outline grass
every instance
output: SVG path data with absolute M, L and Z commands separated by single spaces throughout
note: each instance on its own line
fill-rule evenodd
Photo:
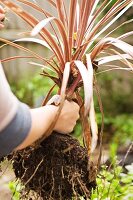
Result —
M 125 169 L 124 169 L 120 166 L 117 164 L 114 165 L 112 169 L 109 168 L 104 165 L 101 170 L 97 178 L 97 189 L 92 191 L 91 200 L 132 200 L 133 198 L 133 163 L 130 165 L 125 166 Z

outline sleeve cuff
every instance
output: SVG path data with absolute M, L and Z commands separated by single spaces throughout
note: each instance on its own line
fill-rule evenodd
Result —
M 5 129 L 0 132 L 0 157 L 8 155 L 10 153 L 18 146 L 24 141 L 28 134 L 30 130 L 31 126 L 31 116 L 30 111 L 28 106 L 22 103 L 20 103 L 18 107 L 18 108 L 17 112 L 15 116 L 12 120 L 6 127 Z

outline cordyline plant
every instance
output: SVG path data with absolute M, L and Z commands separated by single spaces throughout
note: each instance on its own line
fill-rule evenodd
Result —
M 21 3 L 45 16 L 44 17 L 41 22 L 30 13 L 26 11 L 16 3 L 12 1 L 0 0 L 1 3 L 9 8 L 26 22 L 33 28 L 30 32 L 24 33 L 29 36 L 15 41 L 14 43 L 1 38 L 0 41 L 22 50 L 32 55 L 26 57 L 28 58 L 34 58 L 40 61 L 37 63 L 33 63 L 37 65 L 43 65 L 43 70 L 42 75 L 48 77 L 54 81 L 54 85 L 50 90 L 43 103 L 44 106 L 46 104 L 55 85 L 57 85 L 59 89 L 59 93 L 61 96 L 60 102 L 54 102 L 55 104 L 59 103 L 58 113 L 54 121 L 52 121 L 47 133 L 48 136 L 52 131 L 62 108 L 65 99 L 74 100 L 80 105 L 80 117 L 82 128 L 84 143 L 87 149 L 88 155 L 95 149 L 97 142 L 98 134 L 98 130 L 96 122 L 93 98 L 93 88 L 95 87 L 98 94 L 96 79 L 96 70 L 105 65 L 110 68 L 107 70 L 120 69 L 131 71 L 133 71 L 133 66 L 131 62 L 133 59 L 133 47 L 122 40 L 132 35 L 133 31 L 128 32 L 116 38 L 109 36 L 117 29 L 125 24 L 133 22 L 131 20 L 127 21 L 110 31 L 110 27 L 130 8 L 133 6 L 133 0 L 117 0 L 106 13 L 105 10 L 111 5 L 112 1 L 104 0 L 103 1 L 97 0 L 72 0 L 68 1 L 62 0 L 47 0 L 50 6 L 54 7 L 57 13 L 57 18 L 47 11 L 38 4 L 37 1 L 17 0 L 17 2 Z M 17 44 L 15 44 L 20 41 L 25 41 L 40 44 L 52 52 L 52 56 L 48 60 L 33 51 Z M 88 194 L 83 183 L 81 187 L 83 187 L 83 193 L 74 188 L 73 189 L 73 194 L 79 193 L 80 195 L 87 196 Z M 120 67 L 110 63 L 110 62 L 119 60 L 124 63 L 125 67 Z M 22 56 L 15 56 L 2 60 L 2 63 L 13 59 L 22 58 Z M 50 69 L 54 72 L 55 76 L 51 75 L 46 69 Z M 80 92 L 83 87 L 84 89 L 84 100 Z M 66 2 L 69 4 L 69 10 L 67 9 Z M 46 26 L 50 24 L 50 29 Z M 36 38 L 37 34 L 41 37 Z

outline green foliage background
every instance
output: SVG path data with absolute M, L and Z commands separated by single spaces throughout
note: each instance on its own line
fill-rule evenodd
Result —
M 97 188 L 92 193 L 91 200 L 132 200 L 133 198 L 133 164 L 125 167 L 126 170 L 125 173 L 122 167 L 115 164 L 113 168 L 109 170 L 108 170 L 106 166 L 102 166 L 100 173 L 97 178 Z

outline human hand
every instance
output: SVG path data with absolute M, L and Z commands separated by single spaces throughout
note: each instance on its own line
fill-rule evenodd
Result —
M 22 144 L 21 144 L 15 149 L 19 150 L 24 148 L 30 145 L 39 139 L 48 137 L 50 133 L 48 135 L 47 130 L 48 130 L 50 126 L 52 121 L 54 121 L 55 118 L 58 111 L 58 106 L 54 106 L 59 104 L 59 101 L 58 101 L 60 97 L 59 95 L 55 95 L 55 96 L 51 98 L 49 102 L 43 107 L 32 109 L 30 109 L 31 117 L 31 128 L 29 132 L 27 137 Z M 66 134 L 72 132 L 73 129 L 76 124 L 76 122 L 79 117 L 79 105 L 72 101 L 70 102 L 66 100 L 65 99 L 64 105 L 58 119 L 54 128 L 54 131 L 56 131 L 60 133 L 64 133 Z M 51 105 L 54 101 L 55 103 L 55 105 Z
M 5 12 L 2 6 L 0 4 L 0 29 L 4 28 L 3 20 L 5 19 Z
M 70 102 L 70 101 L 65 100 L 64 105 L 62 109 L 61 113 L 58 119 L 54 128 L 55 131 L 62 133 L 68 133 L 72 132 L 75 125 L 76 125 L 76 121 L 78 120 L 79 116 L 79 108 L 78 104 L 73 101 Z M 58 99 L 60 96 L 58 95 L 56 95 L 47 103 L 50 104 L 54 102 L 54 98 L 58 105 Z

